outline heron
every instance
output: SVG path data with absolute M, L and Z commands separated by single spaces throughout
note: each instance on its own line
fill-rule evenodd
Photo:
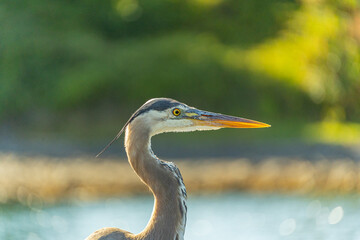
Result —
M 187 206 L 187 194 L 181 173 L 174 163 L 159 159 L 153 152 L 151 146 L 151 137 L 158 134 L 168 132 L 187 132 L 201 130 L 216 130 L 222 128 L 259 128 L 270 127 L 270 125 L 260 122 L 248 119 L 226 115 L 200 110 L 175 100 L 168 98 L 155 98 L 149 100 L 136 111 L 129 119 L 115 137 L 97 156 L 101 154 L 125 132 L 125 148 L 129 163 L 135 172 L 144 184 L 148 186 L 154 197 L 154 205 L 151 217 L 147 225 L 142 232 L 135 234 L 116 228 L 103 228 L 92 233 L 86 240 L 183 240 L 186 226 Z

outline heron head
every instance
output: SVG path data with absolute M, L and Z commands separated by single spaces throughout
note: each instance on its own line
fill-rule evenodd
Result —
M 118 139 L 124 130 L 128 126 L 148 131 L 151 136 L 166 132 L 187 132 L 201 130 L 216 130 L 222 128 L 259 128 L 270 127 L 270 125 L 256 121 L 248 119 L 221 114 L 200 110 L 169 98 L 155 98 L 148 101 L 137 110 L 130 118 L 118 134 L 97 156 L 101 154 L 105 149 Z
M 172 99 L 164 98 L 156 98 L 148 101 L 136 111 L 130 120 L 129 124 L 137 123 L 145 127 L 149 128 L 150 134 L 154 135 L 166 132 L 187 132 L 199 130 L 214 130 L 222 128 L 255 128 L 270 127 L 270 125 L 252 120 L 200 110 Z

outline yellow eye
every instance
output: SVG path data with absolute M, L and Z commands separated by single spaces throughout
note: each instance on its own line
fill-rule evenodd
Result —
M 176 108 L 174 109 L 173 109 L 172 113 L 174 114 L 172 115 L 179 116 L 181 113 L 180 109 Z

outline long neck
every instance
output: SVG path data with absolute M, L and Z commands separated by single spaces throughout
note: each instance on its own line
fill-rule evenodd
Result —
M 151 138 L 149 131 L 145 129 L 140 129 L 133 125 L 129 125 L 126 130 L 125 141 L 125 145 L 129 163 L 140 178 L 150 189 L 154 195 L 155 200 L 153 212 L 146 228 L 140 233 L 136 235 L 136 239 L 147 240 L 153 239 L 160 240 L 180 240 L 184 238 L 184 233 L 186 222 L 186 191 L 182 181 L 181 174 L 174 164 L 165 162 L 160 160 L 152 153 L 150 140 Z

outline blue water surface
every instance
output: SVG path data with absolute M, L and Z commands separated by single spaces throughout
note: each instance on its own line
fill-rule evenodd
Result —
M 260 240 L 298 239 L 303 240 L 360 240 L 360 197 L 355 195 L 347 196 L 310 197 L 300 196 L 229 193 L 220 195 L 204 195 L 190 196 L 188 200 L 188 218 L 185 239 L 190 240 L 247 239 Z M 117 198 L 94 202 L 73 202 L 60 205 L 27 207 L 19 204 L 6 205 L 0 205 L 0 240 L 78 240 L 85 239 L 92 232 L 103 227 L 118 227 L 134 233 L 140 232 L 147 224 L 153 208 L 153 198 L 149 196 L 134 196 L 136 197 Z

